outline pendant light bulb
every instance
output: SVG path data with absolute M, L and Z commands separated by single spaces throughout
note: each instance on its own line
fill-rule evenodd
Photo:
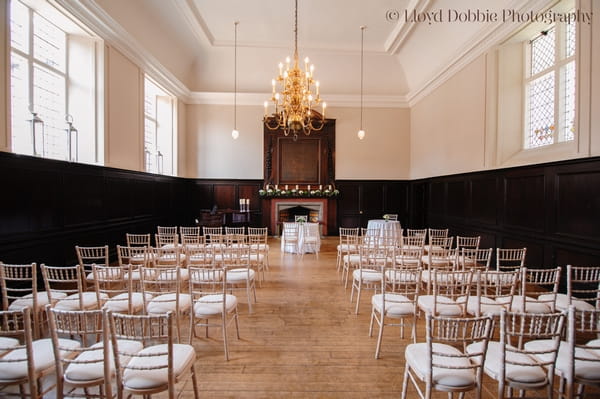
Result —
M 365 132 L 362 128 L 361 130 L 359 130 L 357 135 L 360 140 L 363 140 L 365 137 Z
M 237 140 L 239 136 L 239 131 L 235 129 L 233 129 L 231 134 L 233 139 L 236 140 Z

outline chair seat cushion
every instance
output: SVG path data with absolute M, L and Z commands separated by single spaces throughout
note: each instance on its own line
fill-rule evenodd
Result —
M 480 309 L 478 309 L 478 298 L 475 296 L 469 296 L 467 300 L 467 312 L 472 315 L 477 315 L 479 310 L 482 316 L 483 315 L 500 316 L 501 310 L 505 308 L 503 304 L 496 302 L 493 298 L 489 298 L 484 296 L 480 297 L 480 303 L 479 305 Z M 464 302 L 465 297 L 459 297 L 458 300 L 460 302 Z
M 534 298 L 526 297 L 525 312 L 529 313 L 533 313 L 544 314 L 552 313 L 552 310 L 548 302 L 541 302 Z M 516 312 L 521 311 L 523 307 L 523 296 L 514 296 L 512 304 L 511 311 Z
M 531 356 L 527 354 L 511 352 L 506 351 L 506 359 L 512 362 L 517 362 L 524 365 L 519 365 L 506 363 L 506 379 L 517 383 L 532 384 L 542 384 L 547 382 L 545 370 L 540 366 L 538 366 L 536 360 Z M 495 379 L 499 378 L 501 366 L 504 362 L 501 356 L 501 343 L 492 340 L 488 345 L 484 367 L 486 373 Z M 472 353 L 481 352 L 480 343 L 474 343 L 467 346 L 467 352 Z
M 31 309 L 33 306 L 33 294 L 29 294 L 15 300 L 9 304 L 8 310 L 21 310 L 27 308 Z M 36 299 L 38 311 L 43 310 L 49 302 L 48 297 L 48 293 L 44 291 L 40 291 L 42 292 L 37 292 Z M 67 296 L 65 293 L 61 293 L 55 292 L 53 295 L 53 299 L 59 299 L 64 298 Z
M 104 378 L 104 364 L 103 343 L 99 342 L 89 347 L 96 350 L 89 350 L 82 352 L 74 358 L 74 362 L 69 364 L 65 370 L 65 381 L 72 383 L 78 384 L 88 383 L 94 381 L 102 381 Z M 137 353 L 143 349 L 143 343 L 131 340 L 117 340 L 119 351 L 130 353 Z M 109 342 L 109 367 L 111 375 L 114 373 L 114 359 L 112 346 Z M 130 358 L 120 356 L 121 362 L 126 364 Z
M 417 276 L 413 271 L 410 271 L 398 269 L 394 269 L 390 270 L 386 270 L 385 273 L 386 279 L 392 282 L 416 282 Z
M 569 305 L 569 298 L 566 294 L 562 294 L 558 293 L 556 297 L 556 309 L 560 310 L 564 310 L 568 309 Z M 594 305 L 579 299 L 572 298 L 572 304 L 575 306 L 576 310 L 593 310 L 595 309 Z M 547 301 L 552 300 L 553 294 L 543 294 L 537 298 L 542 301 Z
M 338 244 L 337 247 L 338 252 L 345 252 L 352 251 L 356 251 L 358 250 L 358 246 L 355 244 Z
M 169 281 L 171 281 L 175 279 L 177 274 L 173 271 L 172 270 L 168 271 L 164 270 L 166 271 L 161 271 L 158 276 L 158 280 Z M 188 270 L 184 268 L 180 268 L 179 271 L 179 278 L 181 281 L 185 281 L 189 280 L 189 272 Z M 161 270 L 158 267 L 157 270 Z
M 450 298 L 443 296 L 437 295 L 437 301 L 436 308 L 437 314 L 444 316 L 459 316 L 463 314 L 463 308 L 459 305 Z M 423 295 L 418 297 L 418 306 L 422 309 L 433 313 L 435 297 L 432 295 Z
M 58 301 L 55 306 L 56 309 L 67 310 L 85 310 L 98 308 L 98 302 L 97 297 L 95 292 L 82 292 L 82 303 L 80 305 L 79 294 L 75 293 L 68 296 L 63 299 Z M 109 297 L 105 294 L 101 292 L 100 297 L 102 299 L 106 299 Z
M 433 385 L 442 385 L 456 388 L 461 387 L 468 387 L 476 384 L 476 376 L 471 367 L 471 363 L 467 357 L 449 357 L 434 355 L 432 363 L 452 367 L 447 369 L 433 366 L 432 381 Z M 429 361 L 426 343 L 409 344 L 405 351 L 406 362 L 415 372 L 423 381 L 429 372 Z M 462 355 L 460 351 L 452 346 L 439 343 L 432 343 L 432 351 L 455 356 Z M 463 370 L 459 367 L 465 367 Z
M 382 277 L 382 273 L 379 271 L 371 269 L 362 269 L 362 273 L 361 274 L 361 269 L 358 269 L 353 271 L 353 276 L 355 280 L 360 280 L 362 277 L 362 281 L 372 282 L 376 282 L 381 281 Z
M 177 293 L 170 293 L 156 296 L 149 302 L 146 309 L 149 314 L 162 314 L 166 313 L 170 311 L 176 311 L 176 305 Z M 191 296 L 188 294 L 183 294 L 179 293 L 179 309 L 182 314 L 191 308 Z
M 415 314 L 415 308 L 414 304 L 410 299 L 403 295 L 390 293 L 385 295 L 385 316 L 398 317 Z M 371 301 L 373 308 L 382 313 L 383 309 L 383 294 L 374 294 Z
M 600 358 L 595 354 L 580 347 L 575 347 L 575 374 L 576 378 L 584 379 L 590 381 L 600 381 Z M 562 340 L 560 344 L 558 353 L 556 359 L 556 373 L 563 376 L 567 375 L 570 366 L 569 343 Z M 535 340 L 526 343 L 525 348 L 532 351 L 539 350 L 539 351 L 550 350 L 554 347 L 554 341 L 550 340 Z M 550 356 L 546 354 L 533 355 L 543 361 L 551 361 Z M 590 361 L 583 360 L 590 359 Z
M 248 280 L 253 280 L 255 276 L 255 272 L 253 269 L 241 268 L 231 269 L 226 271 L 226 277 L 227 281 L 233 283 L 240 282 Z
M 193 306 L 194 314 L 198 317 L 204 316 L 217 315 L 222 314 L 223 308 L 223 295 L 217 294 L 212 294 L 210 295 L 206 295 L 202 297 L 195 301 Z M 233 295 L 227 294 L 225 297 L 225 311 L 228 312 L 236 308 L 237 304 L 237 298 Z
M 121 313 L 128 312 L 129 308 L 129 293 L 121 293 L 111 298 L 104 303 L 104 307 L 114 312 Z M 144 298 L 143 293 L 135 292 L 131 294 L 131 299 L 132 311 L 137 312 L 143 308 L 144 304 Z M 145 294 L 146 296 L 146 301 L 150 301 L 153 297 L 149 294 Z
M 17 346 L 19 346 L 19 340 L 15 338 L 5 337 L 0 337 L 0 356 L 1 356 Z
M 136 369 L 128 368 L 123 372 L 123 384 L 126 389 L 141 389 L 146 390 L 167 385 L 168 381 L 167 352 L 169 347 L 165 344 L 146 347 L 138 353 L 143 357 L 133 357 L 128 364 L 128 367 L 136 367 Z M 177 379 L 196 359 L 196 355 L 193 346 L 182 344 L 173 344 L 173 360 L 174 374 Z M 165 354 L 159 356 L 149 357 L 148 354 Z M 147 369 L 152 366 L 154 369 Z
M 0 381 L 12 381 L 27 377 L 28 373 L 27 369 L 26 352 L 25 348 L 20 348 L 7 353 L 2 360 L 15 360 L 14 362 L 0 363 Z M 39 372 L 54 367 L 55 363 L 52 341 L 50 338 L 37 340 L 32 342 L 34 371 Z M 60 338 L 59 343 L 61 347 L 73 349 L 80 347 L 80 342 L 73 340 Z M 67 351 L 60 351 L 62 356 L 68 355 Z

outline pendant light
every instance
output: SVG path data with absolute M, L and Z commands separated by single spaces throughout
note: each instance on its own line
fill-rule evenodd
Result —
M 237 140 L 239 136 L 239 132 L 237 129 L 237 28 L 240 21 L 235 21 L 234 24 L 234 127 L 232 131 L 232 139 Z
M 363 74 L 364 52 L 364 33 L 366 26 L 362 25 L 364 26 L 360 26 L 361 32 L 361 49 L 360 72 L 361 75 L 360 80 L 360 129 L 357 134 L 358 138 L 362 141 L 365 137 L 365 132 L 363 128 Z

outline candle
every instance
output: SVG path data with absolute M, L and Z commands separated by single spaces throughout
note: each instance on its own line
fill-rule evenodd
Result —
M 319 185 L 319 190 L 322 190 L 322 185 Z
M 295 189 L 298 190 L 299 186 L 297 185 L 296 184 Z
M 323 102 L 322 107 L 322 115 L 324 119 L 325 116 L 326 104 L 327 103 Z
M 319 92 L 320 82 L 318 81 L 317 80 L 315 84 L 316 86 L 316 93 L 317 97 L 319 96 Z
M 330 192 L 332 187 L 330 184 L 329 187 Z
M 287 183 L 285 186 L 285 190 L 288 190 L 288 186 Z
M 310 76 L 312 79 L 314 70 L 314 65 L 311 65 L 310 68 Z
M 290 59 L 289 55 L 287 58 L 286 56 L 286 68 L 289 70 Z
M 281 62 L 278 64 L 279 70 L 279 76 L 281 76 L 283 72 L 283 65 Z
M 272 93 L 275 94 L 275 84 L 276 84 L 274 79 L 272 79 Z
M 268 112 L 268 103 L 266 100 L 264 103 L 264 116 L 267 116 Z
M 309 66 L 308 68 L 309 59 L 307 56 L 304 60 L 305 64 L 305 70 L 307 70 L 308 72 Z
M 308 191 L 312 190 L 311 189 L 311 187 L 309 184 L 308 186 Z
M 278 185 L 276 183 L 275 188 L 276 191 L 278 189 Z

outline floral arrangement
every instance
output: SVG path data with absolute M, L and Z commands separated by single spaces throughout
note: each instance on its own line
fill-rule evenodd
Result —
M 324 188 L 312 189 L 311 190 L 309 185 L 308 188 L 292 188 L 290 189 L 286 187 L 283 188 L 266 186 L 265 188 L 259 190 L 259 196 L 262 198 L 277 198 L 281 197 L 288 198 L 309 198 L 313 197 L 318 198 L 327 198 L 338 197 L 340 191 L 330 186 Z

